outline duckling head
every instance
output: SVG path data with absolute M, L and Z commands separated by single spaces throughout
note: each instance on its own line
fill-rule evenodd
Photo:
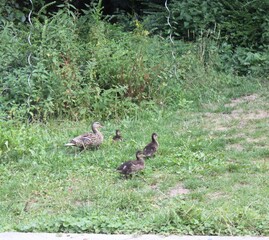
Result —
M 152 136 L 152 140 L 155 140 L 156 141 L 158 137 L 157 133 L 153 133 Z
M 143 153 L 143 152 L 139 150 L 139 151 L 136 152 L 136 158 L 138 159 L 142 159 L 146 157 Z
M 119 136 L 121 135 L 121 133 L 119 129 L 116 130 L 116 135 Z

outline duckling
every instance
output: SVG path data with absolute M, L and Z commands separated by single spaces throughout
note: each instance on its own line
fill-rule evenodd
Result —
M 126 179 L 128 175 L 132 177 L 132 173 L 142 170 L 145 168 L 145 164 L 144 157 L 145 157 L 142 151 L 137 151 L 136 154 L 136 160 L 133 160 L 127 161 L 120 165 L 117 169 L 118 172 L 125 175 L 125 177 Z
M 120 129 L 119 131 L 117 128 L 116 133 L 116 134 L 117 135 L 113 136 L 113 140 L 116 141 L 122 141 L 123 139 L 121 135 Z
M 98 129 L 104 127 L 98 122 L 94 122 L 92 125 L 92 132 L 89 132 L 78 136 L 72 139 L 69 143 L 65 144 L 65 146 L 74 146 L 78 147 L 82 150 L 84 150 L 88 148 L 98 148 L 102 143 L 104 138 L 103 135 Z
M 144 147 L 143 153 L 146 157 L 150 157 L 154 156 L 158 149 L 159 145 L 159 143 L 157 141 L 158 135 L 155 133 L 153 133 L 152 136 L 152 141 Z

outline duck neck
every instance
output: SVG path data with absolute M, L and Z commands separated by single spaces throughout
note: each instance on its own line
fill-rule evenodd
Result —
M 157 144 L 158 146 L 158 144 L 157 140 L 153 137 L 152 138 L 152 142 Z
M 101 133 L 97 128 L 93 127 L 92 126 L 92 130 L 94 134 L 101 134 Z
M 92 125 L 92 132 L 96 134 L 98 130 L 94 127 Z
M 144 162 L 144 158 L 142 157 L 138 157 L 137 155 L 137 161 L 139 161 L 143 163 Z

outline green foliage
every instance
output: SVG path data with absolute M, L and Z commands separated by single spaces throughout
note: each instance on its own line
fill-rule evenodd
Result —
M 22 9 L 19 3 L 15 0 L 2 0 L 0 4 L 0 22 L 6 20 L 14 22 L 25 22 L 27 17 L 27 13 L 22 10 L 26 10 L 27 9 Z
M 124 33 L 119 27 L 111 25 L 100 19 L 100 6 L 94 7 L 79 18 L 70 10 L 71 6 L 67 5 L 50 18 L 42 15 L 32 19 L 34 27 L 17 33 L 16 27 L 9 23 L 3 24 L 1 31 L 1 45 L 2 49 L 1 68 L 2 75 L 0 85 L 3 93 L 1 110 L 8 118 L 19 117 L 34 120 L 40 119 L 45 120 L 51 117 L 62 117 L 66 116 L 75 119 L 92 116 L 105 119 L 132 115 L 137 112 L 138 104 L 146 100 L 154 100 L 158 97 L 158 102 L 163 102 L 169 93 L 164 91 L 162 77 L 170 72 L 170 53 L 168 49 L 169 45 L 162 43 L 156 38 L 149 38 L 137 22 L 137 30 L 132 33 Z M 174 85 L 173 74 L 171 74 L 165 85 Z M 31 39 L 32 47 L 25 41 L 29 34 L 32 30 Z M 31 66 L 28 65 L 27 58 L 31 60 Z
M 245 47 L 253 47 L 256 49 L 261 49 L 261 47 L 268 45 L 269 41 L 267 37 L 268 33 L 268 18 L 267 13 L 269 9 L 269 3 L 265 0 L 257 1 L 251 3 L 248 1 L 235 1 L 232 3 L 228 3 L 227 1 L 223 1 L 222 5 L 225 10 L 223 19 L 220 25 L 221 30 L 227 38 L 228 42 L 233 44 L 234 46 Z
M 1 164 L 10 161 L 17 161 L 21 159 L 26 156 L 33 157 L 40 152 L 40 147 L 46 143 L 41 140 L 35 137 L 40 134 L 38 128 L 27 128 L 24 124 L 20 127 L 16 123 L 8 122 L 4 122 L 6 123 L 1 123 L 0 128 L 0 146 Z
M 209 36 L 215 34 L 224 42 L 226 42 L 234 47 L 245 47 L 250 48 L 254 47 L 256 50 L 268 45 L 268 17 L 267 13 L 269 8 L 268 1 L 264 0 L 260 1 L 249 2 L 248 0 L 242 1 L 235 1 L 231 2 L 225 1 L 218 1 L 198 0 L 184 1 L 172 1 L 168 6 L 172 14 L 170 20 L 172 24 L 174 34 L 182 39 L 189 40 L 195 40 L 205 34 Z M 157 12 L 156 20 L 159 24 L 158 27 L 162 30 L 167 27 L 164 24 L 168 15 L 167 9 L 155 8 L 151 8 L 152 13 L 149 17 L 149 19 L 154 18 L 153 14 Z
M 235 75 L 239 75 L 258 76 L 266 79 L 269 71 L 268 67 L 269 51 L 267 48 L 264 48 L 263 51 L 255 51 L 254 49 L 239 47 L 233 50 L 232 46 L 224 42 L 219 48 L 219 56 L 221 60 L 218 67 L 220 70 L 232 73 Z
M 175 20 L 178 18 L 189 26 L 181 28 L 189 31 L 192 25 L 195 31 L 200 31 L 195 44 L 189 44 L 178 41 L 171 42 L 149 34 L 147 22 L 135 20 L 132 23 L 132 32 L 126 32 L 118 25 L 113 25 L 102 19 L 102 8 L 100 4 L 93 4 L 81 15 L 77 14 L 73 6 L 67 2 L 61 6 L 57 12 L 50 16 L 44 15 L 42 9 L 32 18 L 33 26 L 27 25 L 15 25 L 10 21 L 2 21 L 0 30 L 1 40 L 0 80 L 1 102 L 0 111 L 5 119 L 16 118 L 32 120 L 47 120 L 52 117 L 67 117 L 74 120 L 93 117 L 103 119 L 120 118 L 128 116 L 135 116 L 142 107 L 155 105 L 160 107 L 189 108 L 200 101 L 206 96 L 214 99 L 218 97 L 219 88 L 231 84 L 232 74 L 255 74 L 264 75 L 268 68 L 268 51 L 258 52 L 243 48 L 234 48 L 232 44 L 217 42 L 222 37 L 216 37 L 216 27 L 213 23 L 213 17 L 217 10 L 220 3 L 203 2 L 203 11 L 208 12 L 209 16 L 201 21 L 201 16 L 196 10 L 197 18 L 187 17 L 199 5 L 197 1 L 187 3 L 181 2 L 170 3 Z M 237 83 L 241 84 L 242 79 L 235 77 Z M 191 6 L 188 11 L 183 11 L 187 6 Z M 168 29 L 180 34 L 177 29 Z M 177 4 L 183 4 L 181 8 L 176 8 Z M 26 39 L 30 37 L 32 45 Z M 199 25 L 194 24 L 199 21 Z
M 169 15 L 165 8 L 148 7 L 150 14 L 144 18 L 146 28 L 155 33 L 160 33 L 167 37 L 171 32 L 175 39 L 198 42 L 202 39 L 208 38 L 215 41 L 219 46 L 219 53 L 222 60 L 221 65 L 225 65 L 231 70 L 236 74 L 245 75 L 254 75 L 263 77 L 268 75 L 268 45 L 269 41 L 268 34 L 268 24 L 269 20 L 268 15 L 269 5 L 267 0 L 249 2 L 248 0 L 242 1 L 235 1 L 231 2 L 227 1 L 187 0 L 189 1 L 172 1 L 168 6 L 171 13 L 170 18 L 171 28 L 167 26 L 167 18 Z

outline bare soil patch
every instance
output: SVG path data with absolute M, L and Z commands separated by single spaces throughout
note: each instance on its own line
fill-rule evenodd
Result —
M 185 188 L 183 185 L 184 184 L 179 183 L 181 184 L 178 184 L 168 192 L 169 196 L 173 197 L 178 195 L 182 195 L 190 193 L 190 190 Z
M 238 105 L 239 104 L 251 102 L 257 100 L 259 97 L 259 95 L 255 94 L 251 94 L 253 95 L 249 95 L 234 99 L 232 99 L 230 103 L 226 104 L 225 103 L 225 107 L 234 107 Z
M 244 127 L 248 121 L 255 120 L 259 120 L 268 118 L 269 119 L 269 104 L 267 104 L 266 101 L 256 94 L 246 96 L 231 100 L 231 103 L 226 104 L 225 106 L 228 107 L 233 107 L 234 109 L 229 114 L 219 113 L 211 113 L 209 112 L 204 115 L 207 124 L 205 125 L 211 127 L 216 130 L 223 131 L 230 129 L 231 127 Z M 238 105 L 246 102 L 248 103 L 253 102 L 257 102 L 256 106 L 255 104 L 251 109 L 244 110 Z M 265 102 L 268 106 L 268 108 L 265 109 L 257 108 L 261 102 Z M 236 126 L 235 126 L 235 122 L 237 122 Z
M 236 99 L 232 99 L 225 107 L 231 107 L 234 109 L 229 113 L 216 113 L 208 112 L 203 115 L 204 123 L 204 128 L 209 129 L 214 132 L 225 132 L 229 131 L 229 138 L 238 138 L 238 136 L 242 137 L 244 142 L 249 143 L 254 143 L 258 145 L 263 144 L 268 141 L 268 137 L 266 133 L 262 136 L 251 137 L 257 130 L 257 126 L 258 122 L 263 122 L 264 124 L 267 120 L 269 125 L 269 105 L 268 101 L 257 94 L 251 94 L 253 95 L 244 96 Z M 229 150 L 244 151 L 244 146 L 240 143 L 233 144 L 226 145 L 226 149 Z M 232 134 L 230 130 L 234 130 Z M 241 105 L 246 103 L 248 105 Z M 268 144 L 265 145 L 268 146 Z

